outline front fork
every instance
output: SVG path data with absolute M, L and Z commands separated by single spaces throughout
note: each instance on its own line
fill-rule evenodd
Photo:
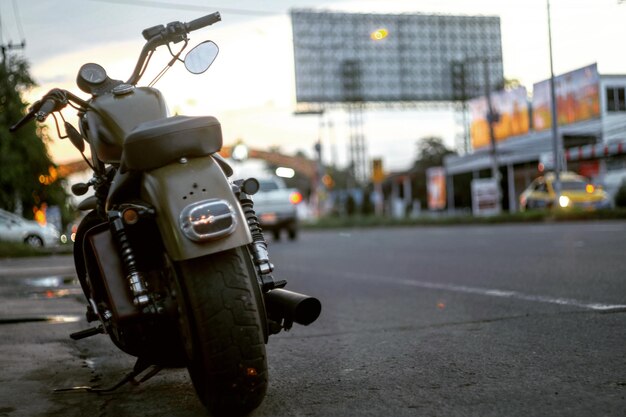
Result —
M 288 282 L 284 280 L 274 280 L 272 273 L 274 268 L 273 264 L 269 261 L 268 246 L 261 229 L 258 218 L 254 210 L 254 204 L 251 195 L 255 193 L 258 189 L 258 182 L 254 179 L 238 180 L 234 181 L 235 189 L 235 194 L 239 200 L 241 207 L 243 211 L 252 237 L 252 241 L 249 245 L 253 258 L 262 291 L 264 294 L 273 289 L 285 287 Z

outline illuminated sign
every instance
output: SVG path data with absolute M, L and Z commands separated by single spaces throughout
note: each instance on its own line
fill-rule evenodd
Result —
M 434 167 L 426 169 L 427 181 L 427 200 L 429 210 L 443 210 L 446 206 L 446 180 L 445 169 L 442 167 Z
M 510 137 L 528 133 L 530 123 L 527 94 L 527 90 L 523 86 L 512 90 L 504 90 L 491 93 L 492 108 L 497 117 L 493 124 L 494 137 L 497 142 L 505 140 Z M 488 107 L 486 97 L 479 97 L 468 102 L 470 117 L 470 133 L 473 150 L 490 145 L 489 126 L 487 121 Z
M 599 80 L 597 64 L 593 64 L 555 77 L 555 91 L 557 103 L 557 116 L 558 126 L 600 117 Z M 538 131 L 552 127 L 551 117 L 550 80 L 545 80 L 533 85 L 533 128 Z

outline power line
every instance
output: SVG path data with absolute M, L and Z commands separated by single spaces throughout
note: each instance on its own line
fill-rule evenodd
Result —
M 182 4 L 151 0 L 90 0 L 93 1 L 136 6 L 167 9 L 174 9 L 178 10 L 182 9 L 196 11 L 213 11 L 217 10 L 224 12 L 235 14 L 261 16 L 269 16 L 283 13 L 278 13 L 267 11 L 252 10 L 228 8 L 219 7 L 203 6 L 188 4 Z
M 2 44 L 4 43 L 3 32 L 4 28 L 2 22 L 2 13 L 0 8 L 0 44 Z
M 23 42 L 25 39 L 25 37 L 23 29 L 19 12 L 16 0 L 13 0 L 12 4 L 13 6 L 14 15 L 20 38 Z

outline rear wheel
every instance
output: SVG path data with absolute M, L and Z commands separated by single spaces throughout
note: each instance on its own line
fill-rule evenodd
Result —
M 199 398 L 211 413 L 218 415 L 243 415 L 257 407 L 263 400 L 267 387 L 267 364 L 264 342 L 263 321 L 261 317 L 263 306 L 259 306 L 253 285 L 257 285 L 256 276 L 251 276 L 244 249 L 234 249 L 223 252 L 177 263 L 177 283 L 181 294 L 178 298 L 182 333 L 188 360 L 188 370 Z
M 43 241 L 39 236 L 33 235 L 28 235 L 24 241 L 27 244 L 32 247 L 37 247 L 37 248 L 45 246 L 44 245 Z
M 291 224 L 290 224 L 287 229 L 289 239 L 292 240 L 292 241 L 297 239 L 298 235 L 298 228 L 295 222 Z

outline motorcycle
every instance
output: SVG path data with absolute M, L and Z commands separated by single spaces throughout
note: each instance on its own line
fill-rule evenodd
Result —
M 269 382 L 265 346 L 269 336 L 291 328 L 293 324 L 310 325 L 321 313 L 321 303 L 316 298 L 283 289 L 287 281 L 275 279 L 265 239 L 256 216 L 252 197 L 260 185 L 255 178 L 233 179 L 233 168 L 218 154 L 222 146 L 221 124 L 215 117 L 168 116 L 163 94 L 151 86 L 174 64 L 182 60 L 189 71 L 196 74 L 206 72 L 217 56 L 219 49 L 212 41 L 201 42 L 180 59 L 189 42 L 189 33 L 221 21 L 218 11 L 187 23 L 174 22 L 145 29 L 142 34 L 146 42 L 128 81 L 111 79 L 100 64 L 86 63 L 77 74 L 77 86 L 91 97 L 85 101 L 67 90 L 53 89 L 33 104 L 25 116 L 10 129 L 14 131 L 33 119 L 42 122 L 52 113 L 60 138 L 68 137 L 93 171 L 90 181 L 72 185 L 72 193 L 83 196 L 93 186 L 94 194 L 81 202 L 77 208 L 87 211 L 77 230 L 74 249 L 75 270 L 87 301 L 86 319 L 99 325 L 69 335 L 76 340 L 105 333 L 119 349 L 137 358 L 135 367 L 112 388 L 84 387 L 69 388 L 97 392 L 110 392 L 129 382 L 143 382 L 165 367 L 186 367 L 201 402 L 215 415 L 239 415 L 248 413 L 262 402 Z M 173 57 L 149 86 L 137 86 L 155 50 L 165 45 Z M 69 105 L 78 111 L 79 129 L 63 119 L 61 111 Z M 66 133 L 62 136 L 56 114 L 61 116 Z M 85 142 L 90 147 L 91 159 L 85 155 Z

